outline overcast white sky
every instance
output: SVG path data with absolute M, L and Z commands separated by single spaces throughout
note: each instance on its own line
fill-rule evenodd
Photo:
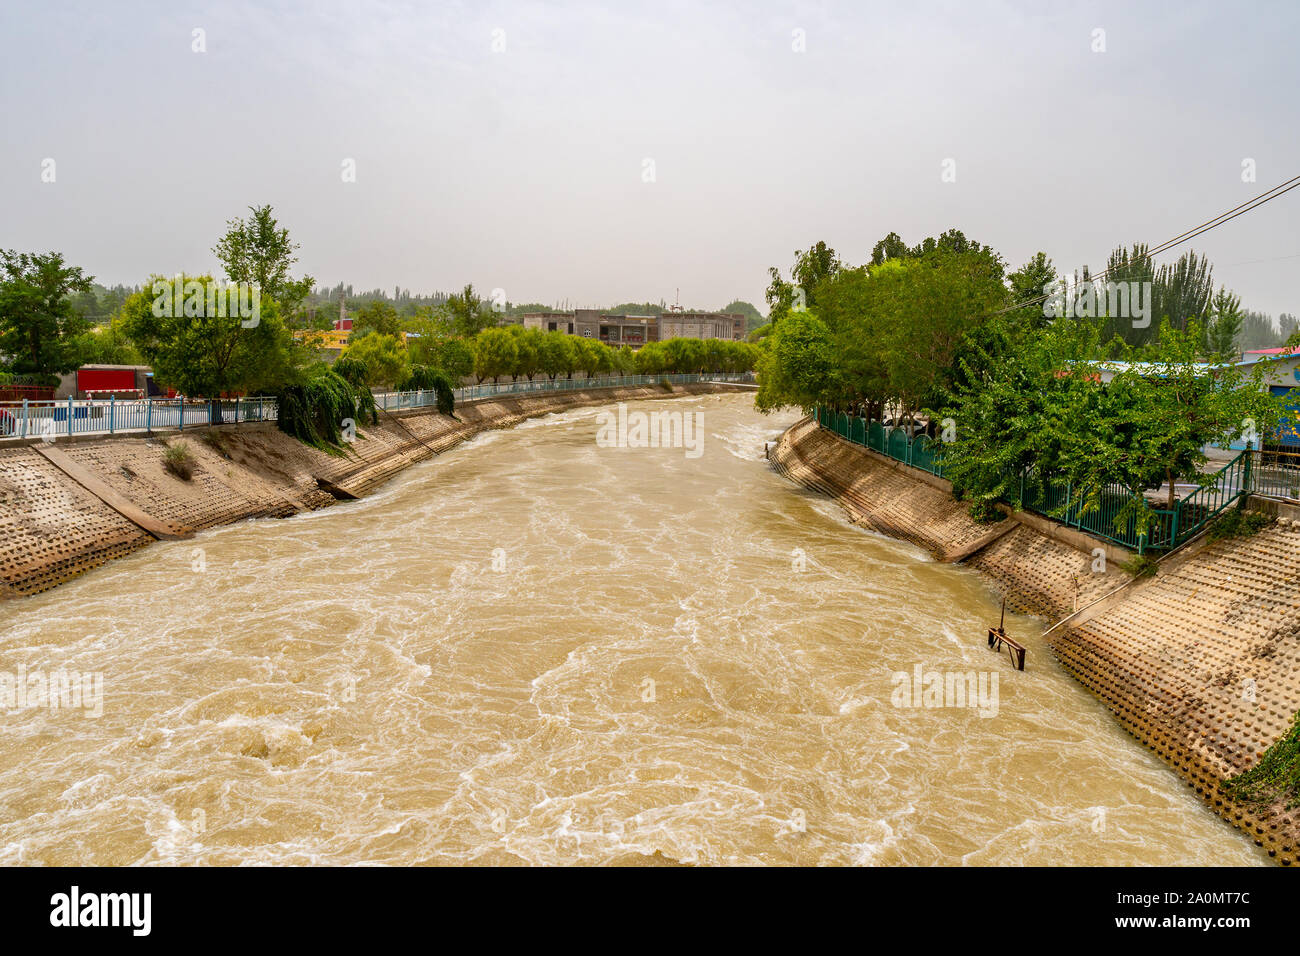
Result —
M 716 308 L 737 297 L 761 303 L 769 264 L 788 269 L 794 250 L 823 238 L 854 265 L 891 229 L 912 243 L 953 226 L 999 250 L 1014 267 L 1041 248 L 1062 268 L 1100 267 L 1114 244 L 1164 240 L 1300 172 L 1300 3 L 706 3 L 77 3 L 4 1 L 0 13 L 0 247 L 58 251 L 105 283 L 139 282 L 152 272 L 216 270 L 211 248 L 229 218 L 268 202 L 301 245 L 299 267 L 321 282 L 422 291 L 501 287 L 511 300 L 598 306 L 650 299 Z M 1300 312 L 1300 189 L 1193 242 L 1250 309 Z M 942 162 L 955 159 L 956 182 L 941 182 Z M 192 52 L 194 29 L 205 30 L 206 53 Z M 40 181 L 46 158 L 55 159 L 55 183 Z M 1246 158 L 1256 162 L 1257 182 L 1241 181 Z M 342 162 L 355 159 L 356 182 L 342 181 Z M 1093 52 L 1095 29 L 1104 29 L 1105 52 Z M 653 159 L 655 182 L 643 182 L 644 160 Z

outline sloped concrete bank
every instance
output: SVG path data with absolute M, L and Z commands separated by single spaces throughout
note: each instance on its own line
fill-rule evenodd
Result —
M 1300 809 L 1287 810 L 1283 799 L 1266 806 L 1238 804 L 1221 794 L 1219 783 L 1255 765 L 1269 747 L 1286 734 L 1300 705 L 1300 516 L 1273 507 L 1276 523 L 1250 537 L 1194 544 L 1164 561 L 1154 577 L 1134 582 L 1119 566 L 1128 552 L 1038 516 L 1016 514 L 993 526 L 975 523 L 942 480 L 839 438 L 807 419 L 790 428 L 769 454 L 774 467 L 793 481 L 836 498 L 854 522 L 922 546 L 940 560 L 959 560 L 989 576 L 1006 596 L 1008 606 L 1056 621 L 1082 609 L 1048 636 L 1011 634 L 1034 651 L 1050 650 L 1072 675 L 1099 697 L 1133 736 L 1164 758 L 1211 807 L 1285 866 L 1300 861 Z
M 461 405 L 453 419 L 425 409 L 380 415 L 379 425 L 359 425 L 357 439 L 339 456 L 314 449 L 279 431 L 273 423 L 188 429 L 182 434 L 62 439 L 50 447 L 36 441 L 0 449 L 0 598 L 12 598 L 41 592 L 162 537 L 184 537 L 201 530 L 249 518 L 288 516 L 366 494 L 411 464 L 430 458 L 485 430 L 512 426 L 528 418 L 575 407 L 737 390 L 724 382 L 670 386 L 640 386 L 487 399 Z M 190 481 L 181 480 L 164 467 L 167 445 L 184 441 L 196 462 Z

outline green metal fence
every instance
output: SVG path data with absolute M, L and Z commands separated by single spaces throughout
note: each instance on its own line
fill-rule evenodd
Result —
M 1243 452 L 1210 477 L 1193 493 L 1176 501 L 1173 508 L 1155 508 L 1143 495 L 1136 495 L 1122 485 L 1113 483 L 1093 488 L 1077 488 L 1069 482 L 1045 478 L 1031 469 L 1018 476 L 1019 498 L 1017 506 L 1142 553 L 1149 549 L 1166 550 L 1180 545 L 1201 531 L 1208 522 L 1237 500 L 1251 492 L 1256 453 Z M 904 429 L 818 407 L 813 414 L 819 425 L 850 441 L 943 478 L 943 445 L 922 434 L 910 439 Z
M 1270 448 L 1265 450 L 1252 452 L 1251 490 L 1253 494 L 1283 499 L 1295 500 L 1300 499 L 1300 452 L 1286 449 Z

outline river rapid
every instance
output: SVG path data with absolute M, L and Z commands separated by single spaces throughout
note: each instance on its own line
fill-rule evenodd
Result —
M 655 864 L 1254 864 L 1267 857 L 1211 813 L 1169 768 L 1125 734 L 1102 706 L 1055 664 L 1040 638 L 1043 621 L 1009 615 L 1008 630 L 1031 648 L 1024 674 L 985 647 L 984 630 L 998 619 L 998 593 L 971 569 L 937 563 L 915 547 L 849 525 L 836 504 L 794 486 L 769 469 L 762 451 L 796 416 L 759 416 L 745 392 L 628 404 L 627 413 L 700 413 L 700 449 L 605 447 L 600 408 L 571 410 L 484 435 L 409 470 L 371 497 L 284 520 L 257 520 L 146 548 L 50 592 L 0 607 L 0 669 L 102 674 L 102 712 L 27 707 L 0 714 L 0 862 L 11 864 Z M 973 677 L 974 699 L 916 694 L 931 673 Z

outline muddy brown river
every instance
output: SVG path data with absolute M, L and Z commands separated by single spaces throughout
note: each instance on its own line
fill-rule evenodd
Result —
M 578 409 L 482 436 L 403 474 L 372 497 L 285 520 L 257 520 L 150 547 L 45 594 L 0 606 L 0 668 L 9 674 L 102 674 L 102 710 L 17 706 L 0 715 L 0 861 L 10 864 L 522 864 L 1253 864 L 1267 857 L 1203 806 L 1169 768 L 1125 734 L 1099 703 L 1055 665 L 1038 637 L 1044 622 L 1010 616 L 1008 629 L 1031 648 L 1024 674 L 984 647 L 984 630 L 998 618 L 998 594 L 972 570 L 937 563 L 916 548 L 848 525 L 837 506 L 791 485 L 767 467 L 762 451 L 796 416 L 759 416 L 747 393 L 629 404 L 626 411 L 701 413 L 699 450 L 598 442 L 600 409 Z

